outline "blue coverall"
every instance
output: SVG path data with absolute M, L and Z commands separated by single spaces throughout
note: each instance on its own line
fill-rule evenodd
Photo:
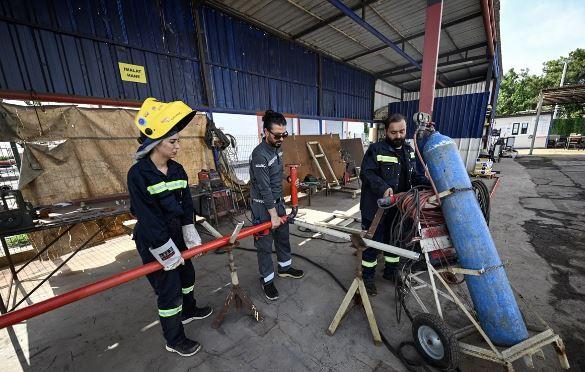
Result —
M 283 167 L 282 160 L 282 149 L 272 147 L 263 140 L 253 151 L 250 158 L 251 193 L 251 208 L 254 226 L 270 220 L 268 209 L 275 208 L 279 216 L 284 216 L 286 213 L 282 196 Z M 270 230 L 269 234 L 255 236 L 254 244 L 256 248 L 260 275 L 265 284 L 272 282 L 274 278 L 274 268 L 271 255 L 273 242 L 275 247 L 279 267 L 283 270 L 288 269 L 292 263 L 291 247 L 289 239 L 289 226 L 287 222 L 275 229 Z
M 148 156 L 141 159 L 129 169 L 127 180 L 131 204 L 131 212 L 137 219 L 133 237 L 142 260 L 146 264 L 156 260 L 148 249 L 160 247 L 171 239 L 180 251 L 187 250 L 182 233 L 182 226 L 193 224 L 194 210 L 186 172 L 180 164 L 172 160 L 167 161 L 168 170 L 166 175 L 157 168 Z M 193 296 L 195 273 L 191 260 L 185 260 L 185 264 L 173 270 L 167 271 L 160 270 L 146 276 L 156 292 L 160 321 L 167 344 L 173 347 L 184 341 L 185 335 L 181 321 L 194 311 L 196 302 Z
M 414 150 L 410 145 L 404 143 L 402 151 L 397 151 L 386 139 L 375 143 L 371 144 L 365 154 L 361 165 L 360 176 L 362 183 L 362 189 L 360 203 L 360 207 L 362 219 L 362 229 L 369 230 L 378 209 L 377 200 L 383 197 L 384 193 L 388 188 L 392 188 L 394 194 L 407 191 L 414 186 L 428 184 L 428 180 L 419 174 L 416 167 L 416 158 Z M 388 244 L 393 244 L 389 241 L 392 222 L 397 212 L 396 206 L 387 210 L 378 225 L 372 240 Z M 364 280 L 373 280 L 377 260 L 378 250 L 370 247 L 363 251 L 362 262 L 362 274 Z M 390 276 L 399 264 L 399 258 L 388 253 L 384 252 L 385 264 L 385 274 Z M 404 161 L 408 162 L 406 166 L 407 174 L 405 187 L 399 189 L 400 174 Z

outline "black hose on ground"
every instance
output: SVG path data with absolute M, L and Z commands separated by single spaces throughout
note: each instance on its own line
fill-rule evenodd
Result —
M 411 372 L 418 372 L 417 368 L 421 368 L 427 372 L 433 372 L 424 361 L 416 361 L 406 358 L 403 354 L 402 350 L 405 346 L 410 345 L 414 346 L 414 343 L 410 341 L 405 341 L 399 344 L 398 348 L 394 348 L 387 339 L 381 330 L 379 330 L 383 344 L 396 358 L 398 358 L 406 369 Z M 340 279 L 335 276 L 335 274 L 325 267 L 309 258 L 300 254 L 292 252 L 292 256 L 299 258 L 311 264 L 324 272 L 333 279 L 336 284 L 346 293 L 349 289 L 342 283 Z M 257 250 L 240 246 L 236 249 L 249 252 L 257 252 Z M 402 301 L 405 312 L 412 322 L 412 316 Z M 328 241 L 328 239 L 317 237 L 318 238 L 300 236 L 304 238 L 318 239 Z M 212 237 L 214 236 L 204 230 L 203 233 Z M 347 242 L 341 242 L 329 241 L 333 243 L 349 243 Z M 299 236 L 291 233 L 290 234 L 294 236 Z M 272 253 L 276 253 L 274 250 Z
M 411 372 L 419 372 L 412 367 L 421 367 L 428 372 L 432 372 L 432 370 L 428 368 L 428 366 L 425 362 L 420 363 L 408 359 L 402 355 L 401 350 L 403 346 L 406 342 L 401 343 L 398 349 L 394 348 L 389 342 L 380 329 L 379 331 L 383 343 L 386 347 L 395 357 L 399 359 L 406 369 Z M 338 285 L 345 293 L 348 290 L 340 280 L 330 270 L 309 258 L 303 255 L 293 252 L 291 256 L 299 258 L 309 263 L 328 274 Z M 247 248 L 241 246 L 237 249 L 250 252 L 256 252 L 256 249 Z M 274 250 L 272 253 L 276 253 Z
M 485 183 L 481 179 L 477 179 L 472 181 L 472 187 L 475 193 L 483 215 L 485 219 L 488 226 L 489 226 L 491 209 L 490 202 L 490 193 Z

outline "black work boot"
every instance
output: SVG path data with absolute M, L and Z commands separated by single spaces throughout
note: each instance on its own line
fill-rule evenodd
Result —
M 174 352 L 182 356 L 186 357 L 194 355 L 201 350 L 201 345 L 196 341 L 185 338 L 182 342 L 175 346 L 166 345 L 166 351 Z
M 182 324 L 187 324 L 194 320 L 198 320 L 206 318 L 212 314 L 213 313 L 213 309 L 211 307 L 207 306 L 200 308 L 199 308 L 195 306 L 191 309 L 184 311 L 183 310 L 182 319 Z
M 278 271 L 278 276 L 281 277 L 286 277 L 295 279 L 299 279 L 303 277 L 305 275 L 304 274 L 303 270 L 293 268 L 291 265 L 288 269 L 284 270 L 282 270 L 279 266 Z
M 366 289 L 367 294 L 371 296 L 376 296 L 377 294 L 377 289 L 375 283 L 373 279 L 369 280 L 364 280 L 364 284 Z
M 264 283 L 262 277 L 261 279 L 262 287 L 266 298 L 269 300 L 274 301 L 278 299 L 279 298 L 279 294 L 273 282 L 265 283 Z

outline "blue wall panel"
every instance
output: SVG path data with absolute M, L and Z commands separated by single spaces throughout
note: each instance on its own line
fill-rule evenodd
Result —
M 434 105 L 433 119 L 435 123 L 435 127 L 443 134 L 452 138 L 481 138 L 483 129 L 489 96 L 489 92 L 482 93 L 466 94 L 435 98 Z M 406 117 L 409 137 L 413 136 L 415 128 L 415 124 L 413 121 L 413 115 L 418 112 L 419 104 L 418 100 L 395 102 L 389 104 L 389 114 L 400 113 Z
M 151 95 L 165 101 L 181 99 L 193 106 L 206 106 L 192 2 L 184 0 L 2 0 L 0 4 L 0 44 L 4 48 L 0 65 L 0 89 L 117 99 L 141 100 Z M 212 8 L 204 6 L 199 9 L 207 47 L 207 62 L 209 66 L 213 104 L 215 108 L 249 112 L 256 112 L 271 109 L 291 114 L 367 120 L 371 118 L 374 78 L 370 75 L 324 57 L 322 69 L 323 94 L 322 113 L 318 108 L 318 55 L 297 44 L 276 37 Z M 146 67 L 147 84 L 121 81 L 118 61 Z
M 373 76 L 369 75 L 345 65 L 326 58 L 323 58 L 323 116 L 346 118 L 372 119 L 372 103 L 375 80 Z
M 317 115 L 317 55 L 293 43 L 267 34 L 263 31 L 214 9 L 205 6 L 201 11 L 202 22 L 206 33 L 208 62 L 211 67 L 215 106 L 222 108 L 251 111 L 262 111 L 269 109 L 303 115 Z
M 165 0 L 160 8 L 158 0 L 67 0 L 59 1 L 5 0 L 0 3 L 0 42 L 5 50 L 0 61 L 0 89 L 118 99 L 141 100 L 151 96 L 164 100 L 181 99 L 194 106 L 206 104 L 203 93 L 194 22 L 189 2 L 180 0 Z M 121 81 L 118 62 L 146 66 L 147 84 Z

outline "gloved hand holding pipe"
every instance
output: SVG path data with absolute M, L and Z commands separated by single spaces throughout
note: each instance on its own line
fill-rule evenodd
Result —
M 13 325 L 36 316 L 109 289 L 159 270 L 163 269 L 163 266 L 157 261 L 120 273 L 105 279 L 71 291 L 9 313 L 0 316 L 0 329 Z M 205 253 L 219 248 L 228 244 L 230 237 L 228 236 L 211 241 L 191 248 L 181 253 L 182 258 L 185 260 L 203 255 Z M 280 217 L 280 222 L 285 223 L 293 220 L 297 213 L 298 207 L 297 184 L 297 173 L 296 169 L 299 165 L 289 165 L 290 169 L 291 183 L 291 199 L 293 207 L 291 213 L 287 216 Z M 249 236 L 271 229 L 272 224 L 271 221 L 244 229 L 238 234 L 236 240 L 240 240 Z
M 0 316 L 0 329 L 16 324 L 20 322 L 79 300 L 104 291 L 159 270 L 164 268 L 159 262 L 155 261 L 123 272 L 109 277 L 105 279 L 71 291 L 9 313 Z M 228 236 L 208 242 L 181 252 L 182 257 L 186 260 L 193 257 L 197 257 L 228 244 L 230 237 Z M 265 222 L 265 223 L 244 229 L 236 236 L 238 241 L 254 234 L 271 228 L 271 222 Z M 288 217 L 283 217 L 284 221 Z

